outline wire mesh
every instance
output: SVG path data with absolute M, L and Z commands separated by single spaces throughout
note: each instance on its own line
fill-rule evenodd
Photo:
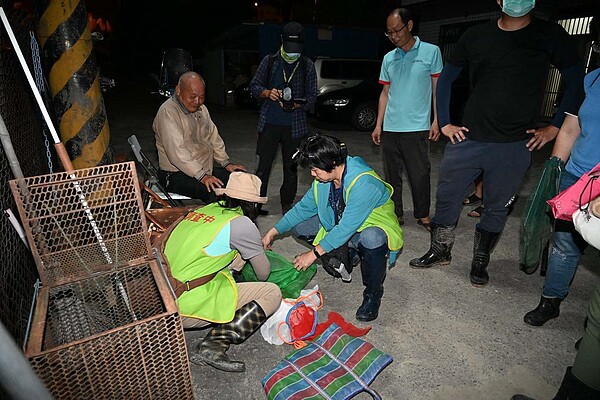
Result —
M 0 238 L 2 238 L 2 252 L 0 252 L 0 318 L 17 343 L 23 343 L 34 290 L 34 284 L 38 276 L 33 258 L 4 214 L 4 210 L 10 209 L 17 215 L 17 210 L 8 183 L 13 177 L 4 151 L 0 145 Z M 40 114 L 34 104 L 32 95 L 13 48 L 4 29 L 0 29 L 0 112 L 8 130 L 14 148 L 24 174 L 28 176 L 48 173 L 47 163 L 41 130 Z M 18 2 L 1 0 L 0 4 L 5 11 L 26 59 L 30 62 L 29 30 L 33 28 L 31 15 L 21 1 L 18 8 L 12 5 Z
M 156 263 L 152 261 L 55 287 L 42 289 L 36 315 L 43 321 L 36 320 L 27 349 L 27 355 L 34 370 L 57 399 L 194 399 L 183 330 L 175 303 L 165 295 L 166 285 Z
M 34 255 L 42 282 L 46 285 L 53 286 L 87 276 L 95 272 L 115 268 L 149 255 L 150 251 L 139 186 L 134 162 L 128 162 L 101 166 L 74 171 L 75 179 L 64 173 L 26 178 L 21 181 L 11 180 L 10 184 Z M 77 194 L 80 187 L 83 199 Z

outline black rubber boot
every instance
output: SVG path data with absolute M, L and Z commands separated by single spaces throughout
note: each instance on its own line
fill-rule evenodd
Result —
M 560 387 L 556 395 L 552 400 L 595 400 L 600 399 L 600 391 L 593 388 L 580 381 L 580 380 L 571 373 L 572 367 L 568 367 Z M 535 400 L 533 398 L 519 394 L 511 396 L 511 400 Z
M 356 320 L 368 322 L 374 320 L 378 317 L 378 313 L 384 290 L 383 285 L 386 276 L 387 268 L 387 262 L 386 257 L 388 250 L 387 243 L 375 249 L 368 249 L 359 244 L 359 253 L 361 257 L 361 272 L 363 284 L 365 288 L 363 292 L 363 301 L 356 313 Z
M 500 233 L 492 233 L 476 227 L 474 239 L 474 244 L 473 257 L 470 274 L 470 281 L 473 286 L 480 287 L 485 286 L 489 280 L 489 276 L 486 270 L 490 260 L 490 256 L 500 237 Z
M 551 319 L 557 318 L 560 314 L 560 304 L 563 300 L 559 298 L 549 298 L 542 296 L 539 305 L 533 310 L 524 315 L 524 322 L 530 325 L 537 326 L 541 326 Z
M 196 347 L 196 352 L 190 354 L 190 361 L 196 364 L 206 364 L 223 371 L 230 372 L 245 372 L 245 364 L 241 361 L 234 361 L 230 360 L 226 353 L 231 344 L 239 344 L 243 342 L 253 334 L 262 324 L 267 318 L 263 310 L 257 303 L 253 301 L 241 307 L 235 314 L 233 320 L 227 323 L 216 325 Z
M 451 250 L 455 239 L 454 230 L 457 225 L 445 226 L 432 223 L 431 240 L 430 249 L 422 257 L 413 259 L 409 263 L 410 266 L 414 268 L 427 268 L 438 265 L 448 265 L 451 261 Z

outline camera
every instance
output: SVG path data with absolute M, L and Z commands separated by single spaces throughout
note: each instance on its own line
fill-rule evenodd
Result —
M 285 86 L 282 91 L 282 93 L 280 97 L 280 99 L 282 103 L 283 110 L 287 112 L 292 112 L 294 109 L 294 101 L 293 99 L 292 90 L 290 86 Z

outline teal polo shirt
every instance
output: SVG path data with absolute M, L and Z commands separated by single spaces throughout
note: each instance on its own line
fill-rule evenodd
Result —
M 432 77 L 439 77 L 443 68 L 443 64 L 440 49 L 435 45 L 422 41 L 415 35 L 416 42 L 413 47 L 407 52 L 397 48 L 387 53 L 384 57 L 378 83 L 389 86 L 389 96 L 384 116 L 383 131 L 400 132 L 409 132 L 429 130 L 431 125 L 432 93 Z

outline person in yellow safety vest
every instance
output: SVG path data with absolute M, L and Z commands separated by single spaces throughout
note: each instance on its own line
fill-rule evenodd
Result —
M 392 187 L 381 179 L 360 157 L 348 156 L 346 146 L 336 137 L 318 134 L 302 140 L 295 156 L 300 165 L 309 168 L 315 180 L 302 199 L 275 224 L 263 237 L 263 246 L 268 249 L 276 235 L 292 230 L 294 235 L 309 242 L 314 248 L 294 258 L 295 268 L 305 270 L 320 257 L 326 272 L 347 282 L 351 280 L 352 267 L 360 261 L 363 286 L 363 301 L 356 313 L 356 318 L 361 321 L 370 321 L 377 318 L 382 296 L 387 267 L 393 265 L 403 243 L 402 233 L 391 198 L 393 191 Z
M 217 369 L 229 372 L 242 372 L 246 369 L 243 362 L 230 360 L 226 353 L 231 344 L 240 344 L 253 334 L 267 318 L 277 310 L 281 302 L 281 292 L 278 286 L 269 282 L 236 283 L 230 271 L 234 264 L 241 264 L 235 260 L 249 260 L 259 280 L 265 281 L 270 273 L 270 265 L 262 246 L 260 233 L 253 221 L 258 213 L 258 204 L 267 203 L 267 197 L 260 197 L 261 181 L 257 176 L 243 172 L 233 172 L 225 188 L 214 189 L 220 200 L 192 211 L 169 232 L 163 250 L 168 262 L 170 278 L 178 298 L 178 305 L 185 329 L 202 327 L 211 323 L 216 324 L 190 355 L 190 360 L 196 364 L 207 364 Z

